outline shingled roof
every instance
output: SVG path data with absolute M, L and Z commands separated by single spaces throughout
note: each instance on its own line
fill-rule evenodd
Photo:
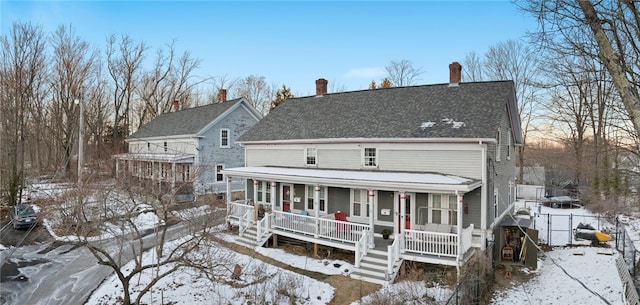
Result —
M 239 139 L 240 142 L 251 142 L 322 139 L 352 139 L 465 138 L 495 138 L 497 127 L 505 111 L 509 110 L 516 138 L 514 143 L 519 143 L 520 124 L 515 103 L 514 85 L 512 81 L 492 81 L 463 83 L 454 85 L 442 84 L 367 90 L 311 96 L 291 99 L 284 102 L 266 116 Z
M 228 110 L 243 100 L 240 98 L 220 103 L 210 104 L 202 106 L 190 108 L 174 112 L 164 113 L 143 126 L 127 139 L 135 139 L 171 136 L 186 135 L 196 135 L 201 131 L 209 124 Z

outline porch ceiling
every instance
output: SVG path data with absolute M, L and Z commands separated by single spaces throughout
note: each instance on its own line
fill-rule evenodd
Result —
M 168 154 L 136 153 L 127 153 L 123 154 L 119 154 L 113 157 L 122 160 L 147 161 L 163 162 L 180 163 L 193 163 L 196 155 L 190 154 Z
M 481 181 L 457 176 L 433 173 L 386 172 L 376 171 L 334 170 L 274 167 L 239 167 L 222 170 L 225 175 L 232 177 L 305 184 L 317 184 L 325 186 L 332 186 L 382 190 L 401 190 L 409 192 L 461 192 L 465 193 L 473 190 L 481 185 Z

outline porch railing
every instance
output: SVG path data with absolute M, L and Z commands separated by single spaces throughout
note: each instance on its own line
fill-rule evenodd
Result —
M 315 235 L 317 230 L 317 226 L 315 224 L 315 218 L 311 216 L 295 214 L 294 213 L 278 211 L 273 211 L 274 218 L 272 227 L 306 235 Z
M 325 238 L 333 240 L 337 240 L 343 242 L 347 242 L 355 244 L 363 235 L 365 230 L 370 230 L 370 226 L 365 224 L 341 221 L 331 219 L 321 218 L 319 220 L 319 236 Z
M 242 236 L 245 231 L 249 228 L 250 228 L 253 223 L 253 215 L 252 210 L 247 210 L 241 218 L 240 216 L 239 223 L 239 235 Z
M 372 235 L 369 230 L 363 230 L 362 233 L 363 233 L 361 237 L 357 242 L 356 240 L 355 249 L 355 267 L 360 267 L 360 262 L 363 257 L 366 256 L 369 246 L 369 235 Z
M 461 256 L 465 254 L 472 246 L 472 235 L 474 227 L 474 225 L 470 224 L 467 228 L 463 228 L 461 232 L 460 239 L 461 248 L 459 253 L 457 253 Z
M 435 255 L 449 257 L 457 257 L 457 256 L 465 253 L 471 247 L 473 224 L 468 227 L 463 229 L 459 237 L 457 234 L 426 231 L 406 230 L 404 246 L 405 251 L 413 253 Z M 459 246 L 459 241 L 461 242 L 460 247 Z
M 255 209 L 250 200 L 242 200 L 238 201 L 235 201 L 230 203 L 230 205 L 227 217 L 238 219 L 242 218 L 245 214 L 246 212 L 250 210 L 252 215 L 253 215 Z
M 265 214 L 265 215 L 262 219 L 258 220 L 256 224 L 257 228 L 256 242 L 261 245 L 261 242 L 265 240 L 269 237 L 271 225 L 273 215 L 271 214 Z
M 400 234 L 396 234 L 393 243 L 387 247 L 388 256 L 387 261 L 387 277 L 390 277 L 394 272 L 394 266 L 400 259 L 401 250 L 400 247 L 402 243 L 402 237 Z M 385 279 L 390 281 L 390 278 Z
M 354 244 L 361 239 L 364 234 L 363 231 L 367 230 L 371 231 L 370 226 L 365 224 L 341 221 L 322 217 L 317 218 L 313 216 L 296 214 L 287 212 L 273 211 L 274 217 L 272 227 L 278 229 L 289 231 L 301 234 L 314 236 L 320 238 L 324 238 L 337 241 Z M 366 237 L 364 244 L 369 245 L 371 238 L 369 233 Z

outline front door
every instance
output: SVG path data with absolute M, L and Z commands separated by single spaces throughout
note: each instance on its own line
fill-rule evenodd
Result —
M 405 225 L 406 225 L 405 229 L 411 229 L 411 202 L 414 195 L 413 193 L 405 193 Z M 395 203 L 397 219 L 395 220 L 396 224 L 396 233 L 400 233 L 402 217 L 401 213 L 402 209 L 401 208 L 401 203 L 400 194 L 401 193 L 397 192 L 395 198 Z
M 293 186 L 289 184 L 282 184 L 281 187 L 281 203 L 282 211 L 291 211 L 291 206 L 293 194 Z

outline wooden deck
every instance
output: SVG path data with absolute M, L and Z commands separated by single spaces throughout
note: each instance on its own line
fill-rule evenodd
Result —
M 228 214 L 228 222 L 236 222 L 240 224 L 241 231 L 251 226 L 257 226 L 259 234 L 266 238 L 273 234 L 330 247 L 357 252 L 356 256 L 362 257 L 373 249 L 378 253 L 386 253 L 390 259 L 399 259 L 453 266 L 466 259 L 466 255 L 472 247 L 471 243 L 473 226 L 463 229 L 460 237 L 456 234 L 417 230 L 406 230 L 404 238 L 397 233 L 392 239 L 385 240 L 381 236 L 372 234 L 373 230 L 367 225 L 358 223 L 339 221 L 333 219 L 275 211 L 266 214 L 263 220 L 255 220 L 253 206 L 249 204 L 234 203 Z M 395 246 L 394 243 L 395 239 L 401 239 Z M 390 248 L 393 244 L 394 248 Z

